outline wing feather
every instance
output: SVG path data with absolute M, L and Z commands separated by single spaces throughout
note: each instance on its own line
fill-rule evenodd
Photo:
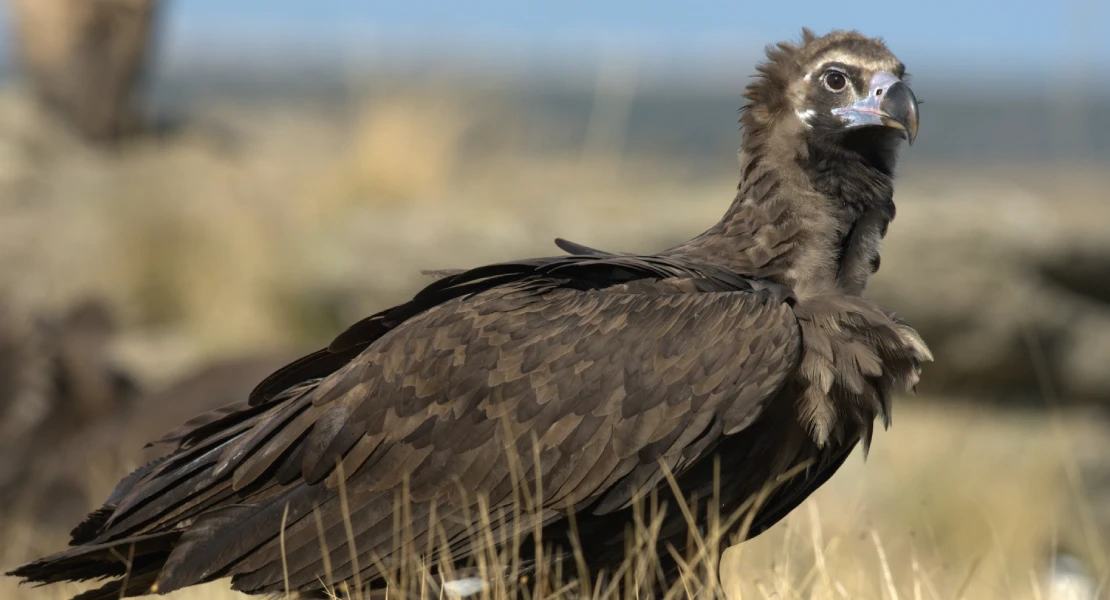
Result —
M 359 551 L 387 558 L 394 550 L 392 510 L 396 490 L 408 485 L 415 515 L 428 515 L 434 503 L 442 525 L 463 560 L 480 546 L 463 540 L 464 520 L 442 521 L 443 514 L 475 514 L 479 496 L 487 497 L 491 508 L 506 507 L 521 476 L 543 480 L 544 523 L 569 506 L 589 506 L 597 514 L 618 510 L 662 483 L 664 466 L 679 473 L 705 456 L 726 434 L 748 426 L 782 387 L 799 360 L 801 336 L 787 291 L 712 267 L 656 257 L 597 254 L 494 265 L 442 276 L 405 304 L 371 316 L 345 331 L 329 347 L 283 368 L 257 387 L 247 407 L 205 418 L 169 437 L 180 449 L 132 483 L 99 533 L 98 541 L 122 539 L 135 532 L 184 531 L 159 580 L 162 592 L 230 573 L 238 590 L 279 591 L 282 583 L 275 526 L 288 504 L 287 538 L 294 577 L 310 590 L 315 583 L 304 574 L 320 559 L 312 510 L 320 510 L 337 578 L 354 575 L 341 547 L 337 486 L 347 486 Z M 379 576 L 369 559 L 359 564 L 367 581 Z M 414 527 L 415 538 L 431 532 L 427 524 Z

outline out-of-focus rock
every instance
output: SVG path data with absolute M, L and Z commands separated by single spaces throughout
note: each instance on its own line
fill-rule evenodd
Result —
M 106 346 L 114 330 L 112 319 L 104 306 L 92 301 L 79 304 L 62 316 L 41 315 L 9 303 L 0 306 L 0 510 L 9 509 L 19 488 L 33 475 L 38 465 L 68 439 L 89 425 L 126 409 L 135 399 L 137 391 L 131 379 L 107 359 Z
M 150 51 L 156 4 L 155 0 L 12 0 L 21 65 L 33 88 L 45 107 L 89 138 L 100 140 L 116 139 L 135 130 L 140 121 L 135 96 Z
M 950 179 L 945 183 L 910 182 L 898 200 L 898 216 L 882 249 L 882 268 L 869 289 L 869 294 L 897 312 L 922 333 L 937 359 L 925 368 L 922 387 L 937 394 L 957 392 L 1005 402 L 1092 401 L 1110 406 L 1110 257 L 1110 204 L 1100 194 L 1097 180 L 1077 176 L 1065 186 L 1040 191 L 1034 186 L 1016 183 L 1004 172 L 994 178 Z
M 91 510 L 108 494 L 120 477 L 171 449 L 163 446 L 145 447 L 149 443 L 193 417 L 213 409 L 244 400 L 259 381 L 294 358 L 290 353 L 213 360 L 161 389 L 145 395 L 125 409 L 87 425 L 56 445 L 51 452 L 36 457 L 35 472 L 23 493 L 24 498 L 34 499 L 33 505 L 24 504 L 21 519 L 32 519 L 43 536 L 60 537 Z

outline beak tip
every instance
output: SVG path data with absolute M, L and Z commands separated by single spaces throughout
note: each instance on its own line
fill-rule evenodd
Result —
M 880 72 L 873 76 L 867 96 L 857 100 L 852 105 L 833 109 L 833 114 L 840 117 L 848 128 L 880 125 L 899 131 L 911 147 L 916 139 L 918 128 L 918 102 L 912 90 L 898 78 L 889 72 Z
M 909 145 L 912 146 L 917 136 L 919 119 L 918 114 L 918 103 L 911 89 L 899 80 L 897 83 L 888 87 L 888 92 L 880 104 L 880 109 L 898 128 L 902 129 Z

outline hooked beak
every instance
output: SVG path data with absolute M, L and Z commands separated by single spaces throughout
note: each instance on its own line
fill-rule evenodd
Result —
M 888 72 L 879 72 L 872 77 L 867 96 L 847 107 L 837 108 L 831 112 L 846 121 L 849 127 L 874 126 L 884 126 L 902 131 L 911 146 L 916 137 L 918 128 L 918 103 L 911 89 L 897 77 Z

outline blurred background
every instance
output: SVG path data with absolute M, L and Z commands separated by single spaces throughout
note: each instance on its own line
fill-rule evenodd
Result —
M 1110 44 L 1110 5 L 1096 0 L 850 4 L 833 0 L 792 2 L 516 1 L 313 2 L 289 0 L 6 0 L 0 9 L 0 369 L 0 568 L 64 544 L 65 533 L 129 471 L 158 453 L 142 445 L 198 412 L 240 399 L 271 369 L 328 341 L 349 323 L 414 293 L 425 281 L 419 269 L 465 267 L 517 257 L 555 254 L 554 236 L 615 251 L 652 252 L 700 233 L 724 212 L 736 188 L 740 95 L 765 45 L 812 29 L 855 28 L 884 38 L 909 68 L 922 109 L 920 137 L 901 161 L 897 212 L 870 295 L 918 328 L 935 351 L 917 397 L 900 399 L 893 429 L 878 436 L 866 464 L 858 457 L 783 524 L 726 557 L 721 574 L 740 598 L 1106 598 L 1110 568 Z M 0 597 L 59 598 L 79 587 L 32 591 L 4 579 Z M 234 597 L 220 583 L 194 597 Z

